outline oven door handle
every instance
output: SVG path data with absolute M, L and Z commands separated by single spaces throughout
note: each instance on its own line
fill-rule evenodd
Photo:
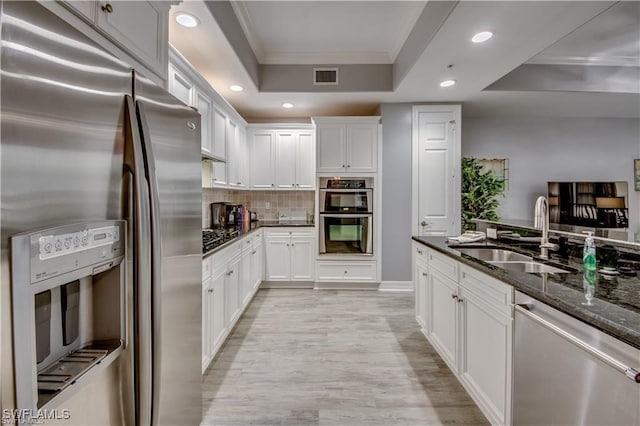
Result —
M 323 218 L 370 218 L 372 217 L 372 213 L 363 213 L 357 212 L 359 213 L 346 213 L 342 214 L 326 213 L 320 213 L 320 216 Z

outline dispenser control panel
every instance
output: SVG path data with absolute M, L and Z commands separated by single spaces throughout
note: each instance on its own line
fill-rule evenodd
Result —
M 39 259 L 43 260 L 63 255 L 95 248 L 102 246 L 107 246 L 120 241 L 120 231 L 118 227 L 114 226 L 104 227 L 84 230 L 76 232 L 54 235 L 43 235 L 38 238 L 39 252 Z

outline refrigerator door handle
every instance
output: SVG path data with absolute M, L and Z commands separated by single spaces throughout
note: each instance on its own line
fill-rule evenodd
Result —
M 151 135 L 144 111 L 144 104 L 137 100 L 136 105 L 137 118 L 140 128 L 142 147 L 145 156 L 146 176 L 149 187 L 150 205 L 151 257 L 151 299 L 152 307 L 151 316 L 153 335 L 152 374 L 152 424 L 156 424 L 158 419 L 160 387 L 161 359 L 161 281 L 162 253 L 159 220 L 160 216 L 159 197 L 155 161 L 151 144 Z
M 136 424 L 143 425 L 152 425 L 152 405 L 153 387 L 152 376 L 153 372 L 152 361 L 153 336 L 151 332 L 151 281 L 152 277 L 151 262 L 150 196 L 148 184 L 145 177 L 144 157 L 133 98 L 125 94 L 125 143 L 124 164 L 125 172 L 132 176 L 133 198 L 133 217 L 129 218 L 129 225 L 132 231 L 133 238 L 134 280 L 134 342 L 133 349 L 135 368 L 134 378 L 136 401 Z

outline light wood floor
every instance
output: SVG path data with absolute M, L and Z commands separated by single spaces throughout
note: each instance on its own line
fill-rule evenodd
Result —
M 342 291 L 297 289 L 271 289 L 258 292 L 205 376 L 203 387 L 203 425 L 396 425 L 487 424 L 486 419 L 419 330 L 414 318 L 413 297 L 412 293 L 363 291 Z

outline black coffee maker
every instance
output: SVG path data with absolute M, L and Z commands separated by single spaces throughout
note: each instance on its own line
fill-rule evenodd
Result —
M 236 226 L 237 222 L 237 205 L 225 202 L 216 202 L 210 204 L 211 210 L 211 229 L 222 229 Z

